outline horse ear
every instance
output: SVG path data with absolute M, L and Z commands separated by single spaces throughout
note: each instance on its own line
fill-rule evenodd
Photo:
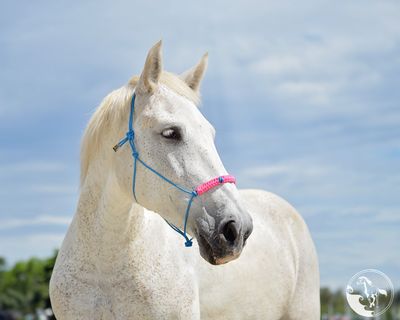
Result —
M 162 41 L 160 40 L 149 50 L 144 67 L 139 80 L 137 87 L 137 91 L 148 93 L 152 93 L 155 89 L 158 83 L 160 76 L 162 72 L 162 52 L 161 54 Z
M 208 53 L 205 53 L 200 60 L 197 65 L 190 69 L 180 75 L 180 78 L 185 81 L 188 86 L 195 91 L 198 92 L 199 90 L 202 79 L 207 68 L 208 62 Z

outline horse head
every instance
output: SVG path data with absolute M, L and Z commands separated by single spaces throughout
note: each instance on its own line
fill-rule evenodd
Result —
M 142 73 L 139 78 L 134 78 L 130 83 L 134 97 L 135 108 L 132 126 L 135 130 L 129 136 L 135 159 L 140 155 L 140 165 L 135 166 L 134 180 L 135 198 L 138 204 L 158 214 L 172 224 L 182 226 L 183 215 L 190 207 L 190 213 L 185 224 L 185 231 L 197 238 L 202 258 L 213 264 L 221 264 L 237 258 L 240 254 L 252 230 L 252 219 L 243 204 L 236 186 L 232 183 L 223 183 L 215 185 L 204 193 L 196 192 L 194 202 L 176 185 L 185 186 L 185 190 L 197 190 L 195 186 L 205 186 L 204 182 L 216 177 L 223 178 L 227 173 L 217 152 L 214 142 L 215 130 L 201 113 L 198 107 L 200 84 L 207 65 L 207 55 L 204 56 L 196 66 L 179 76 L 174 75 L 163 71 L 161 48 L 161 41 L 149 51 Z M 127 147 L 114 159 L 117 176 L 126 193 L 132 196 L 132 156 Z M 121 117 L 119 127 L 124 129 L 128 122 L 129 110 L 127 105 Z

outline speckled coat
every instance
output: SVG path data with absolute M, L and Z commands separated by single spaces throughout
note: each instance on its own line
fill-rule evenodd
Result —
M 216 225 L 226 214 L 232 216 L 243 225 L 252 223 L 253 231 L 245 246 L 242 238 L 236 255 L 227 255 L 220 265 L 210 265 L 196 242 L 192 248 L 185 248 L 181 237 L 169 229 L 163 217 L 180 226 L 187 198 L 163 183 L 153 174 L 139 167 L 137 178 L 137 204 L 132 197 L 132 158 L 128 148 L 122 148 L 116 155 L 111 148 L 125 132 L 133 89 L 137 94 L 137 113 L 134 125 L 138 140 L 138 150 L 143 157 L 165 175 L 184 185 L 193 186 L 212 177 L 227 173 L 214 146 L 214 130 L 196 107 L 196 96 L 207 62 L 207 55 L 193 68 L 179 78 L 162 74 L 161 43 L 157 43 L 150 51 L 141 76 L 108 96 L 94 115 L 85 133 L 82 145 L 82 168 L 81 191 L 76 213 L 58 255 L 50 284 L 50 296 L 54 312 L 58 320 L 97 319 L 319 319 L 319 277 L 317 256 L 307 227 L 295 209 L 282 199 L 268 192 L 257 190 L 240 191 L 232 184 L 226 184 L 210 192 L 194 204 L 189 220 L 188 231 L 196 237 L 200 228 L 210 232 L 210 238 Z M 163 143 L 156 133 L 163 126 L 179 126 L 186 139 L 179 146 Z

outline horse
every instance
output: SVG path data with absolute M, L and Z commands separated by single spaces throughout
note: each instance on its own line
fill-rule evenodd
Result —
M 207 68 L 208 54 L 204 55 L 194 67 L 179 75 L 163 71 L 161 40 L 149 50 L 141 75 L 135 76 L 125 85 L 109 94 L 93 114 L 83 136 L 81 151 L 81 170 L 80 193 L 76 211 L 58 254 L 49 287 L 52 308 L 57 319 L 296 319 L 318 319 L 320 314 L 318 261 L 313 242 L 305 222 L 293 207 L 280 197 L 263 190 L 239 190 L 235 184 L 235 178 L 226 172 L 214 144 L 215 130 L 199 111 L 201 81 Z
M 367 302 L 369 310 L 370 309 L 374 309 L 376 306 L 376 301 L 378 300 L 379 296 L 380 295 L 387 296 L 388 294 L 386 290 L 378 288 L 379 287 L 374 286 L 371 280 L 364 276 L 360 276 L 357 280 L 357 285 L 361 285 L 363 287 L 363 291 L 364 295 L 362 299 L 362 300 Z

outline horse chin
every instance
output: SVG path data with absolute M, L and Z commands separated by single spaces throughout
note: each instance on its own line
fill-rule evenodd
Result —
M 219 258 L 216 258 L 215 262 L 216 261 L 215 265 L 218 265 L 225 264 L 232 261 L 236 259 L 240 256 L 240 253 L 236 254 L 234 254 L 227 256 Z
M 204 236 L 200 235 L 197 237 L 199 245 L 200 253 L 200 254 L 204 260 L 208 262 L 213 265 L 220 265 L 225 264 L 231 261 L 236 259 L 240 256 L 240 252 L 238 253 L 226 255 L 216 254 L 216 252 Z

